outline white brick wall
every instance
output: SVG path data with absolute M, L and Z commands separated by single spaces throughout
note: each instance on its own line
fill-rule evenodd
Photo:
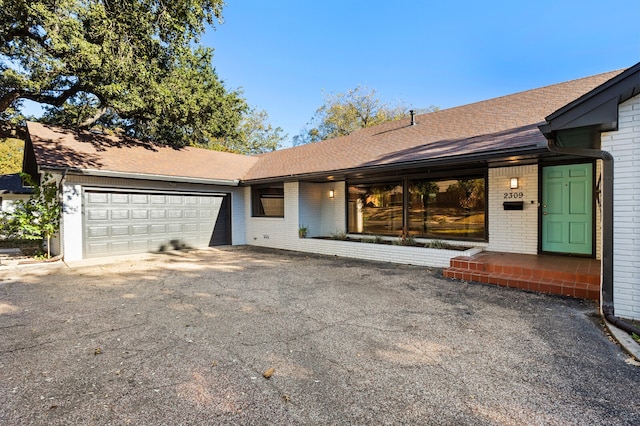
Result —
M 471 249 L 466 251 L 431 249 L 421 247 L 401 246 L 367 243 L 351 242 L 335 240 L 301 239 L 296 250 L 306 252 L 376 261 L 413 265 L 444 268 L 450 266 L 450 259 L 457 256 L 472 255 L 483 250 L 479 248 Z
M 252 217 L 251 200 L 251 187 L 245 188 L 245 201 L 246 235 L 246 243 L 252 245 L 276 248 L 296 250 L 298 237 L 299 219 L 298 182 L 290 182 L 284 184 L 284 218 L 266 217 Z
M 640 320 L 640 94 L 619 105 L 619 130 L 602 134 L 602 149 L 611 153 L 614 159 L 614 303 L 616 316 Z
M 231 188 L 231 222 L 232 228 L 231 233 L 232 245 L 241 245 L 246 244 L 245 204 L 245 192 L 244 188 Z
M 511 167 L 489 169 L 488 178 L 488 204 L 489 244 L 486 250 L 504 252 L 528 254 L 537 254 L 538 242 L 538 165 L 524 165 Z M 524 210 L 504 210 L 503 203 L 507 201 L 524 201 Z M 519 181 L 519 189 L 511 190 L 509 185 L 511 177 L 517 177 Z M 505 198 L 505 194 L 519 194 L 521 191 L 525 197 L 522 198 Z
M 298 236 L 299 225 L 306 225 L 309 229 L 308 237 L 321 236 L 326 236 L 337 231 L 345 231 L 345 182 L 322 183 L 292 182 L 284 184 L 285 208 L 284 218 L 251 217 L 251 205 L 250 188 L 245 188 L 245 216 L 247 223 L 247 244 L 261 246 L 293 250 L 300 250 L 300 242 Z M 329 197 L 329 190 L 334 190 L 334 198 Z
M 323 187 L 321 191 L 322 200 L 320 216 L 321 219 L 320 228 L 317 235 L 328 235 L 342 231 L 346 231 L 346 206 L 345 202 L 346 196 L 346 186 L 345 182 L 333 182 L 319 185 Z M 334 198 L 329 198 L 329 191 L 334 190 Z
M 448 267 L 450 258 L 482 251 L 478 249 L 465 252 L 453 250 L 438 250 L 414 247 L 362 243 L 308 238 L 302 239 L 298 237 L 298 229 L 300 224 L 308 225 L 310 236 L 327 236 L 338 231 L 345 231 L 346 224 L 345 195 L 345 182 L 337 182 L 318 184 L 301 182 L 284 184 L 285 202 L 285 218 L 273 218 L 251 217 L 251 204 L 250 188 L 245 189 L 245 204 L 247 231 L 247 244 L 251 245 L 361 259 L 435 267 Z M 334 190 L 334 199 L 329 198 L 329 190 Z
M 83 242 L 82 219 L 82 187 L 78 184 L 64 184 L 62 197 L 63 205 L 63 216 L 61 221 L 62 249 L 65 260 L 79 260 L 83 258 Z
M 308 227 L 308 236 L 311 237 L 323 235 L 322 230 L 322 214 L 323 206 L 329 202 L 328 192 L 330 189 L 323 184 L 318 184 L 302 182 L 299 185 L 299 225 Z

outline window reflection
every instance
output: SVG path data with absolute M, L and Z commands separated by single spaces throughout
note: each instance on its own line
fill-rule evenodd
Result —
M 485 177 L 466 176 L 461 178 L 437 179 L 415 179 L 406 181 L 407 199 L 407 227 L 411 235 L 419 237 L 451 239 L 486 239 L 485 218 L 486 213 L 485 200 Z M 354 184 L 349 186 L 348 221 L 348 231 L 352 233 L 360 233 L 380 235 L 399 235 L 403 229 L 403 208 L 404 186 L 402 181 L 383 182 Z
M 386 183 L 380 183 L 353 185 L 349 187 L 349 232 L 378 234 L 382 235 L 397 234 L 402 231 L 403 223 L 403 187 L 402 182 L 390 182 Z
M 257 217 L 284 217 L 284 188 L 282 184 L 278 185 L 264 186 L 255 186 L 251 188 L 252 196 L 252 216 Z
M 485 185 L 484 178 L 466 179 L 416 180 L 409 182 L 409 231 L 414 235 L 439 238 L 458 238 L 485 239 Z

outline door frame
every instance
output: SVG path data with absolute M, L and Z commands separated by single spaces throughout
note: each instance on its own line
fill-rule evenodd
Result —
M 567 256 L 595 258 L 597 249 L 596 220 L 597 221 L 596 199 L 597 193 L 596 189 L 597 173 L 597 165 L 595 159 L 588 159 L 583 158 L 579 159 L 568 159 L 542 162 L 538 162 L 538 254 L 546 254 L 558 256 Z M 549 166 L 554 166 L 571 165 L 573 164 L 591 164 L 593 173 L 591 185 L 592 189 L 591 203 L 592 215 L 592 233 L 591 254 L 567 253 L 545 251 L 542 249 L 543 237 L 543 173 L 542 168 Z
M 224 223 L 218 223 L 219 217 L 216 221 L 209 243 L 209 247 L 214 247 L 224 245 L 232 245 L 233 240 L 232 229 L 232 193 L 227 193 L 223 197 L 220 212 L 225 211 L 226 217 Z M 225 232 L 225 244 L 214 244 L 214 237 L 216 230 L 217 226 L 222 226 Z

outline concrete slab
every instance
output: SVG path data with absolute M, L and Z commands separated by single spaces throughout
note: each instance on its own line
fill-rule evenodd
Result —
M 628 333 L 620 329 L 614 325 L 607 321 L 605 321 L 608 330 L 627 352 L 638 362 L 640 362 L 640 344 L 633 339 Z

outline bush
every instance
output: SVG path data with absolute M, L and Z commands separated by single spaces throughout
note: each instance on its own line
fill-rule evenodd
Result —
M 27 174 L 21 175 L 34 190 L 29 199 L 16 201 L 14 211 L 2 215 L 1 222 L 2 227 L 1 232 L 4 239 L 36 240 L 40 242 L 47 240 L 47 257 L 50 257 L 50 239 L 59 230 L 61 215 L 61 206 L 58 196 L 57 185 L 50 174 L 43 174 L 41 184 L 34 184 Z

